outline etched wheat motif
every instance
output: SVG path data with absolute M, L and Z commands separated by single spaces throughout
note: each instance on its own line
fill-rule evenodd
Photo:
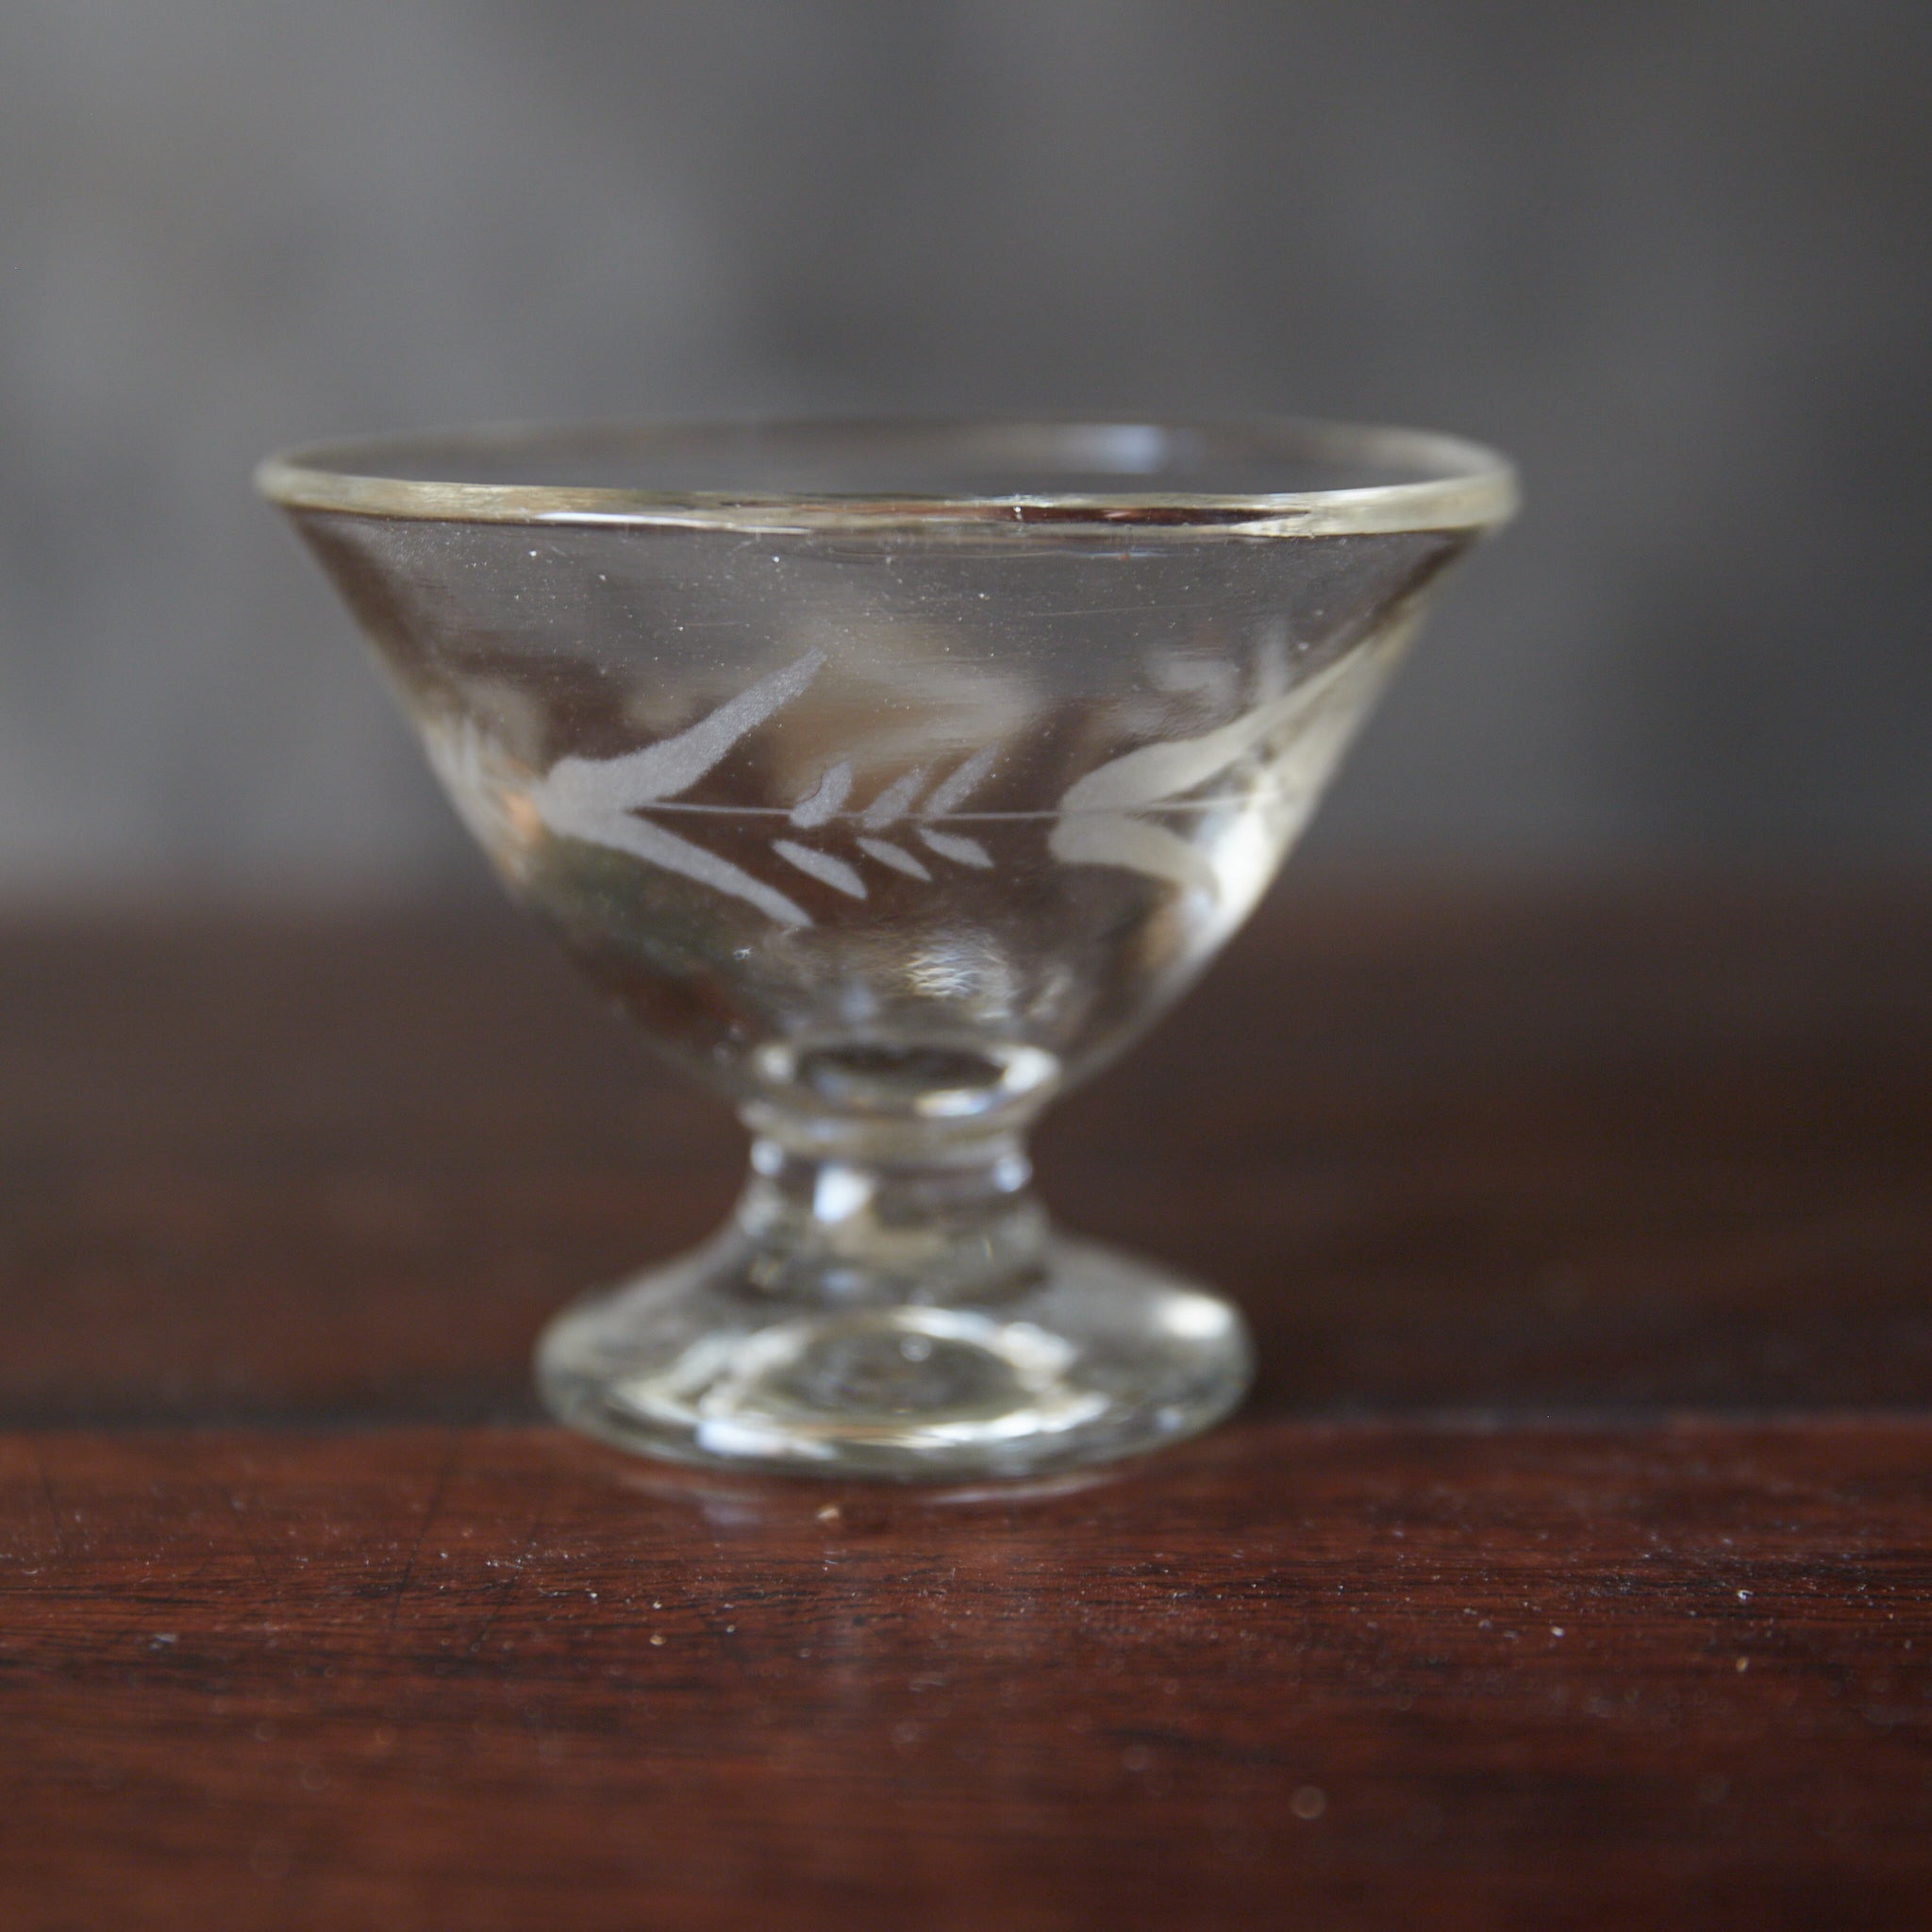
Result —
M 699 782 L 740 741 L 806 691 L 826 661 L 824 652 L 813 651 L 722 705 L 688 730 L 630 754 L 604 761 L 567 757 L 552 767 L 532 792 L 532 801 L 546 824 L 558 834 L 615 849 L 747 902 L 788 929 L 811 925 L 811 916 L 791 898 L 724 858 L 638 815 L 652 805 L 675 800 Z
M 904 843 L 877 836 L 910 818 L 914 821 L 909 835 L 934 856 L 974 869 L 990 869 L 994 861 L 977 840 L 939 830 L 930 822 L 956 810 L 993 768 L 999 746 L 982 748 L 963 760 L 919 803 L 928 780 L 929 766 L 915 767 L 895 779 L 855 815 L 843 815 L 856 777 L 849 759 L 835 762 L 790 813 L 790 824 L 799 829 L 858 826 L 851 836 L 855 851 L 883 867 L 929 884 L 934 876 L 925 862 Z M 858 866 L 821 848 L 781 837 L 772 841 L 774 852 L 790 864 L 853 898 L 869 896 L 864 877 Z
M 824 652 L 813 651 L 727 701 L 684 732 L 614 759 L 566 758 L 551 768 L 531 792 L 531 802 L 549 829 L 562 836 L 615 849 L 747 902 L 788 929 L 812 925 L 812 916 L 790 895 L 701 844 L 641 815 L 655 806 L 671 806 L 720 763 L 738 742 L 804 693 L 826 662 Z M 899 776 L 855 815 L 844 811 L 856 779 L 850 760 L 835 762 L 788 814 L 791 828 L 832 837 L 824 828 L 856 824 L 851 841 L 856 854 L 895 872 L 930 884 L 929 867 L 900 840 L 913 838 L 932 855 L 970 868 L 990 869 L 994 861 L 978 841 L 937 829 L 931 822 L 956 809 L 989 774 L 999 753 L 995 745 L 974 753 L 925 793 L 929 767 L 920 766 Z M 819 845 L 782 836 L 771 841 L 775 857 L 821 884 L 857 900 L 868 897 L 867 882 L 855 863 Z M 911 829 L 892 840 L 876 836 L 911 819 Z
M 1069 787 L 1053 816 L 1047 850 L 1062 863 L 1121 867 L 1190 888 L 1218 891 L 1220 879 L 1205 852 L 1154 818 L 1272 741 L 1273 780 L 1279 792 L 1312 799 L 1340 756 L 1371 691 L 1407 641 L 1410 624 L 1283 692 L 1274 675 L 1263 678 L 1260 702 L 1228 724 L 1195 737 L 1144 745 L 1105 763 Z M 645 816 L 652 808 L 702 810 L 676 803 L 743 739 L 806 692 L 827 661 L 816 649 L 758 682 L 679 734 L 611 759 L 563 758 L 531 790 L 530 802 L 552 832 L 620 851 L 748 903 L 787 929 L 811 926 L 812 915 L 790 894 L 706 846 Z M 851 758 L 833 761 L 785 815 L 790 830 L 770 841 L 773 856 L 795 872 L 854 901 L 871 896 L 867 864 L 930 885 L 935 860 L 979 871 L 993 868 L 993 858 L 976 839 L 942 827 L 990 774 L 1001 755 L 998 743 L 972 752 L 935 782 L 928 763 L 905 771 L 857 809 L 851 804 L 858 777 Z
M 1338 762 L 1374 690 L 1415 633 L 1417 615 L 1375 642 L 1357 649 L 1291 689 L 1270 695 L 1227 724 L 1196 737 L 1144 745 L 1106 763 L 1075 782 L 1064 794 L 1047 845 L 1061 862 L 1118 867 L 1219 894 L 1220 877 L 1205 852 L 1144 814 L 1175 803 L 1210 780 L 1221 777 L 1271 741 L 1279 747 L 1272 763 L 1276 791 L 1312 802 Z

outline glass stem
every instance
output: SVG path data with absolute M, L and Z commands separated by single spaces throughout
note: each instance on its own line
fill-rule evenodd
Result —
M 924 1134 L 888 1154 L 875 1143 L 829 1149 L 818 1135 L 790 1135 L 762 1109 L 755 1121 L 750 1176 L 735 1211 L 736 1230 L 750 1245 L 744 1277 L 760 1292 L 822 1306 L 986 1303 L 1022 1292 L 1038 1278 L 1047 1237 L 1046 1216 L 1028 1190 L 1032 1168 L 1018 1132 Z

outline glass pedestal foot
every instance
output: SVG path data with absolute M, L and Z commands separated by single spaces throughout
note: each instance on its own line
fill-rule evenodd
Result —
M 803 1304 L 756 1286 L 757 1251 L 734 1231 L 664 1269 L 575 1304 L 550 1324 L 538 1348 L 537 1374 L 544 1402 L 560 1422 L 628 1450 L 686 1462 L 915 1481 L 1030 1475 L 1132 1455 L 1203 1431 L 1239 1404 L 1251 1379 L 1251 1352 L 1242 1319 L 1229 1304 L 1186 1280 L 1093 1244 L 1048 1235 L 1024 1280 L 985 1299 Z

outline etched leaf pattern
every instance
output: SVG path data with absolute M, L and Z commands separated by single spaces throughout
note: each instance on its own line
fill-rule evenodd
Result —
M 714 769 L 740 741 L 808 690 L 827 659 L 816 649 L 721 705 L 687 730 L 614 759 L 562 758 L 531 789 L 530 803 L 553 833 L 623 852 L 752 905 L 787 929 L 813 924 L 809 912 L 789 894 L 703 845 L 642 815 L 654 806 L 672 805 Z M 908 816 L 925 786 L 928 768 L 922 765 L 897 777 L 858 814 L 855 850 L 878 864 L 929 884 L 932 872 L 905 846 L 875 836 Z M 851 860 L 791 837 L 777 837 L 770 844 L 774 856 L 807 876 L 855 900 L 868 897 L 866 880 Z M 820 831 L 841 818 L 856 780 L 849 759 L 831 764 L 788 816 L 796 830 Z M 990 772 L 998 755 L 995 745 L 972 754 L 936 787 L 920 816 L 923 821 L 958 807 Z M 917 834 L 929 850 L 961 864 L 988 869 L 993 861 L 977 841 L 937 832 L 921 823 Z
M 994 744 L 971 755 L 935 786 L 920 807 L 930 768 L 922 764 L 898 776 L 858 813 L 853 843 L 858 853 L 886 868 L 929 884 L 934 876 L 927 865 L 902 843 L 876 836 L 918 812 L 912 833 L 929 851 L 955 863 L 979 869 L 991 869 L 992 858 L 976 840 L 934 829 L 929 821 L 957 809 L 993 768 L 1000 747 Z M 774 841 L 774 850 L 789 863 L 856 899 L 868 896 L 863 877 L 849 862 L 786 838 Z M 852 788 L 853 774 L 849 761 L 833 765 L 791 812 L 791 825 L 810 828 L 826 824 L 836 818 Z
M 808 690 L 825 662 L 825 653 L 815 650 L 732 698 L 685 731 L 631 754 L 602 761 L 568 757 L 551 768 L 533 791 L 532 801 L 542 819 L 555 832 L 621 851 L 749 903 L 788 929 L 811 925 L 811 916 L 791 898 L 722 857 L 638 815 L 651 805 L 675 799 L 700 781 L 739 741 Z
M 1273 740 L 1292 740 L 1275 775 L 1285 791 L 1317 790 L 1339 758 L 1374 686 L 1408 639 L 1406 625 L 1373 648 L 1354 651 L 1317 675 L 1285 691 L 1264 678 L 1257 704 L 1229 723 L 1196 737 L 1144 745 L 1105 763 L 1071 785 L 1060 800 L 1047 838 L 1048 851 L 1063 863 L 1124 867 L 1189 888 L 1217 891 L 1217 874 L 1203 851 L 1145 814 L 1173 805 Z M 761 679 L 680 733 L 611 759 L 563 758 L 532 788 L 529 800 L 552 832 L 622 852 L 748 903 L 789 930 L 815 924 L 807 908 L 780 888 L 645 815 L 655 807 L 672 808 L 744 739 L 806 692 L 827 660 L 815 649 Z M 928 787 L 929 764 L 908 769 L 855 811 L 849 808 L 858 777 L 849 758 L 829 764 L 786 814 L 790 832 L 770 841 L 772 855 L 797 874 L 846 897 L 864 901 L 871 891 L 859 860 L 924 883 L 935 881 L 927 857 L 967 869 L 991 870 L 994 859 L 980 841 L 939 824 L 956 814 L 995 768 L 1002 747 L 996 743 L 974 751 Z
M 1308 679 L 1264 699 L 1225 725 L 1193 738 L 1145 745 L 1113 759 L 1079 779 L 1064 793 L 1048 845 L 1062 862 L 1122 867 L 1181 885 L 1218 891 L 1218 877 L 1204 852 L 1143 814 L 1186 795 L 1226 772 L 1272 739 L 1288 746 L 1274 761 L 1274 784 L 1283 793 L 1313 798 L 1337 765 L 1372 696 L 1415 632 L 1418 612 L 1370 645 L 1359 646 Z

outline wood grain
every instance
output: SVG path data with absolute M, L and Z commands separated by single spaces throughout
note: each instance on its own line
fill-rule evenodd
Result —
M 924 1495 L 664 1474 L 541 1429 L 422 1429 L 343 1435 L 16 1436 L 0 1444 L 7 1751 L 0 1772 L 0 1894 L 10 1924 L 515 1926 L 962 1925 L 1903 1926 L 1924 1924 L 1932 1850 L 1932 1424 L 1869 1421 L 1518 1431 L 1254 1422 L 1119 1476 L 1040 1494 Z
M 1268 907 L 1199 990 L 1117 1069 L 1051 1116 L 1039 1140 L 1043 1188 L 1070 1225 L 1174 1259 L 1238 1294 L 1262 1335 L 1265 1402 L 1303 1414 L 1916 1404 L 1932 1390 L 1932 892 L 1894 891 L 1367 891 L 1316 883 Z M 562 1300 L 694 1241 L 727 1208 L 743 1158 L 736 1125 L 610 1019 L 517 920 L 487 909 L 449 918 L 123 921 L 16 929 L 0 946 L 0 1421 L 529 1417 L 526 1356 L 540 1324 Z
M 568 1293 L 695 1240 L 730 1199 L 738 1131 L 603 1016 L 516 924 L 492 911 L 325 919 L 200 915 L 17 923 L 0 941 L 0 1927 L 86 1928 L 1017 1927 L 1841 1928 L 1932 1926 L 1932 893 L 1895 888 L 1372 891 L 1316 884 L 1269 908 L 1185 1008 L 1041 1135 L 1046 1190 L 1071 1224 L 1176 1258 L 1241 1296 L 1264 1351 L 1257 1398 L 1226 1429 L 1143 1465 L 1039 1489 L 926 1493 L 691 1475 L 628 1460 L 531 1422 L 525 1359 L 537 1325 Z

